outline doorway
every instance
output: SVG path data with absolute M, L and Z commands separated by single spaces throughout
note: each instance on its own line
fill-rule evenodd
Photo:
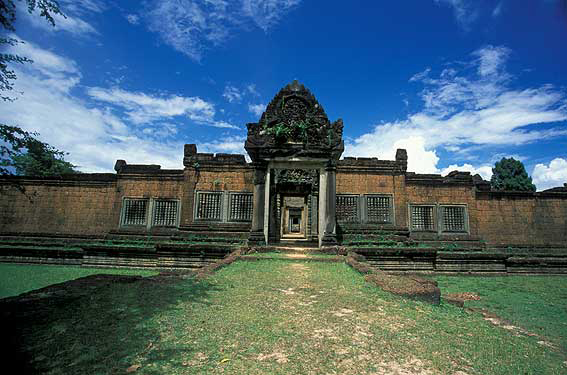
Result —
M 281 239 L 307 239 L 307 211 L 306 198 L 302 196 L 284 196 L 282 200 L 281 225 Z

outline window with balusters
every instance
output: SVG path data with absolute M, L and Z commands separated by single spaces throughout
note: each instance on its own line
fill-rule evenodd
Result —
M 465 233 L 469 232 L 468 221 L 467 205 L 420 204 L 410 204 L 410 229 L 413 231 L 432 231 L 440 233 Z
M 365 195 L 366 203 L 366 221 L 370 223 L 380 223 L 385 224 L 393 222 L 393 210 L 392 197 L 388 195 Z
M 223 192 L 197 192 L 196 197 L 197 202 L 195 219 L 197 220 L 222 221 L 223 197 Z
M 253 194 L 249 192 L 241 192 L 219 191 L 212 192 L 204 191 L 195 191 L 195 204 L 194 217 L 195 221 L 239 222 L 252 222 L 253 200 Z
M 152 220 L 152 226 L 172 227 L 177 226 L 178 220 L 178 211 L 179 203 L 177 200 L 163 199 L 154 200 Z
M 411 230 L 416 231 L 432 231 L 436 230 L 435 223 L 434 205 L 410 205 L 410 218 Z
M 122 207 L 121 224 L 123 226 L 147 226 L 147 216 L 149 204 L 149 199 L 145 198 L 124 198 Z
M 253 203 L 253 193 L 229 193 L 229 221 L 243 222 L 247 222 L 252 220 Z
M 336 195 L 336 220 L 340 222 L 359 222 L 359 195 Z
M 441 226 L 441 230 L 444 232 L 466 232 L 468 229 L 467 222 L 466 207 L 461 205 L 443 205 L 439 207 L 440 212 Z
M 139 198 L 125 197 L 122 202 L 121 215 L 121 226 L 126 227 L 131 227 L 135 226 L 142 227 L 177 227 L 179 218 L 179 200 L 175 199 L 153 198 Z

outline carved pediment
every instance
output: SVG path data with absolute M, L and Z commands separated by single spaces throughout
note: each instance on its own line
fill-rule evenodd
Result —
M 293 81 L 282 89 L 268 105 L 259 122 L 248 124 L 248 135 L 245 147 L 253 160 L 270 158 L 276 156 L 320 156 L 319 154 L 331 153 L 329 157 L 338 158 L 344 148 L 342 140 L 343 124 L 341 119 L 331 124 L 322 107 L 310 91 L 297 81 Z

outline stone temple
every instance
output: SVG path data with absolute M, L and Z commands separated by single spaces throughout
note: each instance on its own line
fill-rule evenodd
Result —
M 295 241 L 321 246 L 338 244 L 347 233 L 405 233 L 414 239 L 475 241 L 493 246 L 564 247 L 567 240 L 567 186 L 535 193 L 491 191 L 490 184 L 477 175 L 455 171 L 445 176 L 407 172 L 407 152 L 398 148 L 395 160 L 341 157 L 344 149 L 342 120 L 331 122 L 313 94 L 296 80 L 285 87 L 274 97 L 257 123 L 249 123 L 245 148 L 251 161 L 247 162 L 244 155 L 199 153 L 195 144 L 185 144 L 182 170 L 161 169 L 160 165 L 135 165 L 119 159 L 115 166 L 116 173 L 70 175 L 50 178 L 4 177 L 0 180 L 0 235 L 49 235 L 100 238 L 111 236 L 180 236 L 198 233 L 246 239 L 251 245 Z

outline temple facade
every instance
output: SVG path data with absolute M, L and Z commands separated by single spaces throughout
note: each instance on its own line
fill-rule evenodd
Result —
M 282 89 L 269 104 L 258 122 L 247 125 L 248 133 L 245 146 L 250 162 L 243 155 L 199 153 L 195 144 L 184 145 L 183 169 L 174 170 L 161 169 L 160 165 L 132 165 L 123 160 L 116 161 L 115 173 L 71 175 L 51 178 L 3 177 L 0 181 L 0 235 L 38 235 L 77 236 L 99 238 L 122 235 L 181 236 L 196 233 L 239 237 L 254 245 L 294 241 L 326 246 L 340 243 L 347 233 L 405 233 L 414 239 L 475 241 L 492 246 L 559 247 L 567 243 L 567 187 L 560 187 L 541 192 L 492 192 L 489 183 L 477 175 L 456 171 L 445 176 L 407 172 L 407 151 L 398 149 L 394 160 L 341 157 L 344 149 L 342 120 L 331 122 L 320 104 L 307 88 L 295 81 Z

